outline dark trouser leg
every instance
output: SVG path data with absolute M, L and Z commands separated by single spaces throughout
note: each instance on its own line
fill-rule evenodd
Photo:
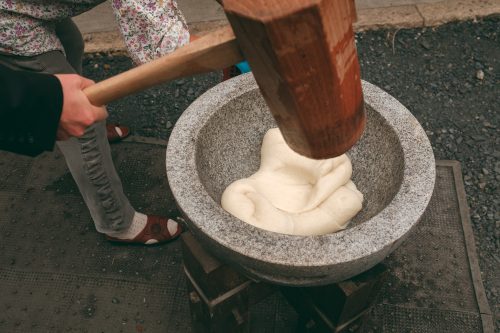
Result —
M 72 19 L 68 18 L 56 24 L 56 33 L 64 48 L 66 55 L 67 62 L 72 66 L 76 73 L 82 75 L 82 62 L 84 50 L 84 43 L 83 38 L 78 28 Z
M 132 221 L 135 211 L 124 194 L 121 182 L 115 170 L 111 156 L 109 144 L 106 135 L 105 122 L 101 122 L 88 128 L 84 135 L 80 138 L 74 138 L 57 143 L 64 155 L 68 166 L 89 209 L 97 230 L 112 236 L 127 230 Z M 5 63 L 14 68 L 54 74 L 70 74 L 76 72 L 64 55 L 59 51 L 51 51 L 32 57 L 8 56 L 0 55 L 0 62 Z M 72 39 L 66 39 L 67 50 L 72 50 L 73 61 L 78 61 L 78 47 L 68 44 Z

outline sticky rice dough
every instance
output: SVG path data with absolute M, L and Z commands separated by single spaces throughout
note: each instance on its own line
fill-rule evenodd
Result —
M 259 170 L 249 177 L 235 181 L 227 187 L 222 196 L 221 205 L 228 212 L 239 219 L 262 229 L 280 233 L 298 235 L 319 235 L 335 232 L 345 228 L 347 224 L 362 208 L 363 194 L 357 190 L 355 185 L 350 179 L 352 172 L 352 166 L 349 158 L 345 155 L 325 160 L 316 160 L 305 157 L 293 151 L 286 143 L 278 128 L 269 130 L 264 137 L 261 152 L 261 165 Z

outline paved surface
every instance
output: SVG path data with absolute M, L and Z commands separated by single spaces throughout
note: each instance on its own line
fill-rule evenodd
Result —
M 222 20 L 225 20 L 225 15 L 220 5 L 214 0 L 178 0 L 178 6 L 182 11 L 188 23 L 193 24 L 193 23 Z M 112 31 L 117 29 L 117 25 L 115 21 L 110 2 L 109 0 L 88 12 L 83 14 L 76 18 L 76 22 L 83 33 Z M 420 4 L 433 4 L 443 2 L 445 0 L 356 0 L 356 6 L 358 10 L 372 8 L 383 8 L 403 6 L 414 6 Z
M 437 159 L 452 159 L 461 161 L 468 200 L 470 206 L 474 232 L 477 241 L 482 277 L 490 304 L 500 319 L 500 221 L 498 186 L 500 179 L 500 126 L 500 100 L 498 96 L 500 62 L 500 16 L 482 20 L 448 24 L 436 28 L 394 29 L 363 32 L 356 34 L 363 79 L 380 86 L 398 99 L 415 115 L 426 131 L 431 141 Z M 165 84 L 133 97 L 125 98 L 109 105 L 110 119 L 130 125 L 134 133 L 139 135 L 166 139 L 180 114 L 195 98 L 220 80 L 221 73 L 210 73 Z M 91 54 L 85 60 L 85 74 L 97 81 L 124 71 L 132 66 L 128 57 L 101 54 Z M 496 326 L 500 329 L 499 319 Z
M 434 26 L 448 22 L 486 16 L 500 12 L 500 0 L 356 0 L 357 14 L 357 22 L 353 25 L 357 31 L 373 29 L 395 27 L 393 28 L 410 27 Z M 77 24 L 86 37 L 86 52 L 92 52 L 126 50 L 115 22 L 110 3 L 106 2 L 92 10 L 75 18 Z M 178 0 L 178 4 L 185 16 L 190 28 L 191 33 L 201 35 L 228 23 L 222 9 L 214 0 Z
M 358 10 L 368 8 L 383 8 L 400 6 L 415 5 L 419 4 L 436 3 L 442 2 L 445 0 L 355 0 L 356 6 Z
M 0 223 L 0 331 L 12 333 L 37 332 L 191 332 L 188 301 L 179 240 L 163 246 L 150 247 L 115 245 L 108 242 L 94 230 L 92 221 L 60 153 L 47 153 L 33 159 L 0 151 L 0 169 L 4 177 L 0 182 L 0 207 L 3 212 Z M 353 326 L 350 332 L 426 332 L 455 333 L 492 332 L 493 323 L 479 275 L 479 271 L 469 219 L 463 215 L 465 200 L 459 167 L 456 163 L 438 163 L 437 182 L 433 198 L 417 229 L 399 249 L 384 262 L 391 269 L 373 308 L 366 319 Z M 113 145 L 113 155 L 117 169 L 124 181 L 124 188 L 132 203 L 137 209 L 158 214 L 177 214 L 164 172 L 165 144 L 126 142 Z M 251 332 L 293 332 L 298 317 L 281 295 L 276 294 L 251 309 Z
M 500 330 L 500 224 L 498 186 L 500 180 L 499 147 L 500 101 L 498 97 L 500 49 L 500 20 L 498 16 L 482 20 L 448 24 L 434 29 L 393 29 L 365 32 L 357 34 L 363 78 L 383 88 L 397 98 L 412 111 L 427 131 L 438 159 L 455 159 L 461 161 L 474 234 L 478 250 L 482 278 L 491 307 L 496 314 L 496 328 Z M 166 84 L 110 105 L 111 119 L 131 126 L 135 134 L 166 139 L 178 116 L 191 101 L 220 80 L 220 73 L 213 73 Z M 130 61 L 124 57 L 95 54 L 85 58 L 85 74 L 97 81 L 131 67 Z M 1 159 L 2 175 L 12 176 L 9 187 L 14 190 L 26 173 L 25 167 L 10 157 Z M 21 315 L 14 323 L 20 325 L 28 318 L 24 307 L 13 304 L 8 310 Z M 95 244 L 103 240 L 88 226 L 88 230 L 77 231 L 94 237 Z M 12 204 L 3 195 L 0 205 L 2 212 Z M 31 237 L 37 235 L 28 227 L 24 232 Z M 6 292 L 16 292 L 9 287 L 0 291 L 3 296 Z M 78 223 L 90 223 L 80 215 Z M 57 251 L 66 251 L 59 248 L 51 252 L 54 257 Z M 13 264 L 8 260 L 2 268 Z M 63 230 L 72 233 L 76 228 Z M 76 298 L 80 305 L 84 298 Z M 50 221 L 51 215 L 47 213 L 45 217 Z M 60 307 L 65 310 L 67 302 Z M 62 180 L 70 183 L 69 177 Z M 19 278 L 14 275 L 9 281 Z M 143 209 L 150 209 L 149 203 Z

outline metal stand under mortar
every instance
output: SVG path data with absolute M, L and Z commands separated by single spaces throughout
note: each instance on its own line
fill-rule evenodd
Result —
M 365 272 L 348 280 L 339 283 L 318 287 L 292 287 L 278 286 L 251 280 L 231 267 L 222 263 L 204 250 L 191 233 L 187 232 L 182 235 L 182 249 L 189 301 L 194 332 L 249 332 L 249 307 L 259 302 L 276 291 L 280 291 L 297 312 L 299 316 L 298 325 L 298 332 L 338 332 L 342 331 L 368 311 L 387 271 L 384 265 L 380 264 Z

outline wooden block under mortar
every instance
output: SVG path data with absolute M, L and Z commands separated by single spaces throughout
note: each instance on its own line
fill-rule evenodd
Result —
M 222 263 L 204 250 L 191 233 L 186 232 L 181 235 L 182 243 L 183 263 L 208 298 L 213 299 L 245 283 L 250 282 L 247 278 L 227 265 Z
M 299 315 L 299 325 L 303 327 L 298 331 L 309 332 L 341 332 L 368 311 L 381 287 L 382 282 L 387 274 L 387 269 L 384 264 L 379 264 L 369 270 L 359 275 L 338 283 L 324 286 L 312 287 L 281 287 L 282 292 L 289 302 L 295 309 Z
M 224 0 L 224 8 L 238 41 L 239 45 L 248 61 L 264 97 L 271 110 L 286 141 L 291 148 L 302 155 L 318 159 L 341 155 L 354 145 L 362 134 L 365 123 L 364 106 L 361 87 L 360 72 L 352 26 L 353 14 L 352 0 Z

